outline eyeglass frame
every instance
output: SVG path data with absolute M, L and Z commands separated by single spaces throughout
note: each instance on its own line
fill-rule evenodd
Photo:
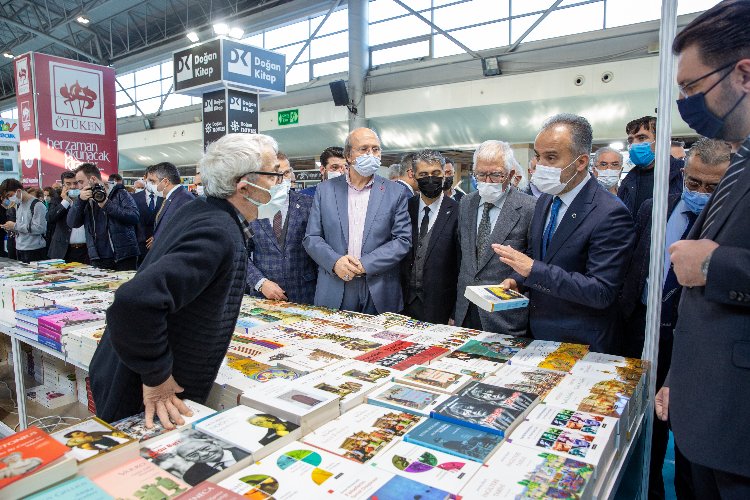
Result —
M 284 173 L 280 172 L 256 171 L 250 171 L 243 174 L 237 178 L 237 183 L 243 178 L 248 175 L 252 174 L 261 175 L 272 176 L 276 177 L 275 184 L 281 184 L 283 181 Z
M 493 184 L 494 183 L 503 184 L 509 177 L 509 173 L 492 172 L 488 173 L 477 173 L 475 172 L 471 174 L 477 182 L 487 182 L 487 179 L 491 180 Z M 494 179 L 493 180 L 493 176 L 499 176 Z M 482 177 L 486 180 L 481 180 Z
M 712 194 L 717 188 L 719 183 L 705 183 L 697 179 L 687 176 L 685 176 L 683 184 L 686 189 L 693 192 L 700 192 L 699 189 L 703 188 L 707 194 Z M 697 188 L 693 189 L 688 186 L 688 181 L 692 183 L 697 184 Z

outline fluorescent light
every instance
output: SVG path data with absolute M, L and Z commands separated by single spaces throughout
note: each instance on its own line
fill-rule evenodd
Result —
M 229 32 L 229 27 L 224 23 L 218 23 L 213 25 L 214 32 L 218 35 L 227 35 Z
M 87 25 L 90 23 L 90 19 L 89 19 L 84 15 L 79 15 L 76 19 L 76 21 L 82 24 Z
M 229 30 L 229 36 L 236 39 L 241 39 L 244 33 L 244 30 L 240 28 L 234 27 Z
M 3 56 L 10 59 L 13 59 L 14 57 L 11 53 L 7 52 L 5 52 L 4 51 Z
M 609 144 L 609 147 L 618 151 L 623 149 L 625 147 L 624 146 L 623 142 L 617 141 L 618 142 L 613 142 Z
M 196 32 L 194 31 L 192 31 L 186 34 L 187 37 L 191 42 L 196 43 L 199 41 L 199 38 Z

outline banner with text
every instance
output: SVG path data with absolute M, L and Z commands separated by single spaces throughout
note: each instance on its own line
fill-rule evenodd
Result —
M 258 95 L 231 89 L 226 90 L 219 90 L 203 94 L 203 104 L 202 108 L 204 149 L 210 144 L 228 133 L 258 133 L 259 118 L 258 113 Z
M 115 87 L 115 72 L 112 68 L 31 52 L 16 59 L 16 71 L 17 89 L 21 89 L 21 72 L 28 71 L 29 86 L 22 89 L 29 93 L 17 93 L 21 131 L 21 155 L 23 166 L 23 180 L 25 184 L 52 185 L 64 170 L 74 170 L 80 163 L 88 162 L 96 164 L 102 171 L 104 177 L 117 171 L 118 164 Z M 37 166 L 36 182 L 34 182 L 34 167 L 35 162 Z M 28 118 L 24 106 L 29 108 Z

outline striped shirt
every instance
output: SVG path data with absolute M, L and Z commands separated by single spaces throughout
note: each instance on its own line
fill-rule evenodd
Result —
M 346 175 L 346 181 L 348 185 L 348 230 L 349 234 L 348 247 L 348 254 L 359 259 L 361 258 L 365 222 L 371 190 L 374 178 L 371 178 L 369 182 L 361 189 L 354 187 L 350 181 L 348 172 Z

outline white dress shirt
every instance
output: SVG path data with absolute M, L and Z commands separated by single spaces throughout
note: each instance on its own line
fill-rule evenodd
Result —
M 558 196 L 562 202 L 558 211 L 555 227 L 555 232 L 560 224 L 569 207 L 591 177 L 591 175 L 587 173 L 586 177 L 574 188 L 570 191 Z M 551 213 L 551 205 L 546 216 L 544 228 L 548 227 Z
M 499 217 L 502 208 L 508 195 L 508 190 L 506 190 L 498 201 L 494 202 L 492 207 L 489 212 L 490 224 L 490 234 L 494 231 L 494 227 Z M 477 214 L 477 224 L 476 229 L 478 233 L 481 222 L 484 210 L 484 206 L 485 202 L 480 198 L 480 201 Z
M 428 215 L 428 231 L 432 229 L 437 218 L 444 196 L 442 192 L 441 192 L 440 196 L 436 199 L 432 201 L 430 205 L 426 204 L 420 195 L 419 210 L 417 218 L 417 233 L 418 235 L 421 228 L 422 220 L 424 216 L 424 211 L 425 207 L 430 207 L 430 211 Z

